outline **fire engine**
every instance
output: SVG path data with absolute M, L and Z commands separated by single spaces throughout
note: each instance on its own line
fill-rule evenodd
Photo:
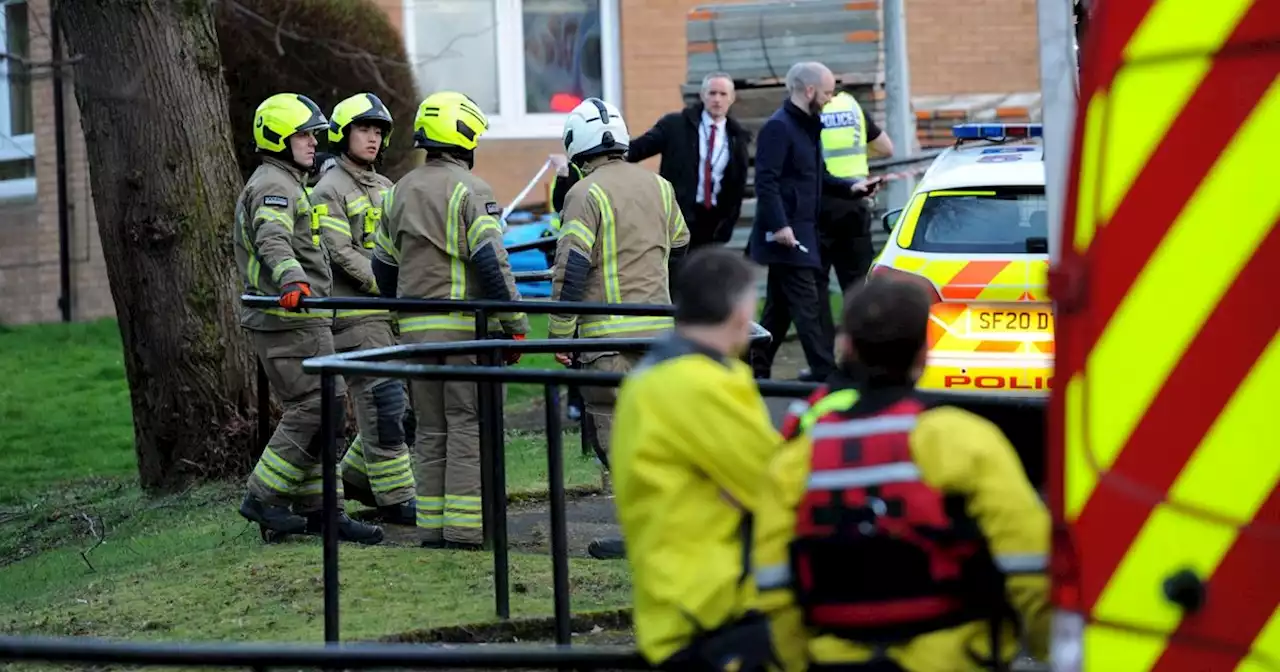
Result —
M 1274 154 L 1280 127 L 1280 0 L 1102 0 L 1092 7 L 1082 44 L 1079 94 L 1056 87 L 1075 70 L 1061 40 L 1044 40 L 1053 15 L 1066 15 L 1060 1 L 1040 0 L 1046 155 L 1061 163 L 1047 169 L 1052 257 L 1049 285 L 1055 312 L 1056 369 L 1049 410 L 1050 507 L 1055 519 L 1051 571 L 1055 617 L 1052 656 L 1055 670 L 1074 672 L 1262 671 L 1280 669 L 1280 534 L 1280 444 L 1271 425 L 1280 395 L 1280 304 L 1274 296 L 1274 269 L 1280 266 L 1280 200 Z M 1069 165 L 1061 182 L 1054 172 Z

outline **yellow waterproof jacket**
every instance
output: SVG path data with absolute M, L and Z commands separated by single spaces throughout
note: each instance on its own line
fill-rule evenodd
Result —
M 979 525 L 999 566 L 1010 571 L 1043 570 L 1049 547 L 1050 519 L 1047 509 L 1028 480 L 1012 445 L 994 424 L 960 408 L 942 406 L 921 412 L 910 436 L 911 455 L 925 483 L 945 493 L 965 495 L 968 513 Z M 787 672 L 804 669 L 807 665 L 864 662 L 876 655 L 871 647 L 806 630 L 788 583 L 788 547 L 794 535 L 797 507 L 806 492 L 812 445 L 806 432 L 817 417 L 851 408 L 849 414 L 872 413 L 910 395 L 910 388 L 865 389 L 861 394 L 845 387 L 812 403 L 796 402 L 783 429 L 789 439 L 770 465 L 758 512 L 754 571 L 759 585 L 759 608 L 770 616 L 776 648 Z M 909 672 L 961 672 L 987 670 L 979 661 L 990 660 L 991 639 L 989 623 L 978 621 L 917 637 L 905 645 L 889 647 L 886 654 Z M 1046 659 L 1049 633 L 1048 580 L 1044 573 L 1010 575 L 1006 581 L 1007 599 L 1020 618 L 1029 652 L 1037 658 Z M 1015 655 L 1018 639 L 1010 623 L 1001 634 L 1001 648 L 1006 661 Z
M 616 503 L 632 577 L 634 613 L 638 649 L 651 664 L 659 664 L 689 644 L 698 631 L 712 631 L 743 615 L 755 600 L 755 589 L 748 570 L 752 521 L 768 462 L 780 443 L 748 365 L 707 351 L 675 334 L 658 343 L 621 385 L 614 415 L 611 463 Z

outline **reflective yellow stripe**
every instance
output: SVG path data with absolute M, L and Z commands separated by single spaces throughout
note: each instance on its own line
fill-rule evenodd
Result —
M 799 420 L 799 432 L 806 432 L 822 417 L 830 413 L 848 410 L 856 403 L 859 397 L 858 393 L 852 389 L 842 389 L 831 393 L 821 398 L 805 411 Z
M 399 457 L 383 462 L 367 464 L 371 489 L 377 493 L 388 493 L 401 488 L 410 487 L 414 484 L 414 478 L 410 466 L 410 457 L 406 454 Z
M 399 265 L 401 258 L 400 252 L 384 227 L 379 227 L 376 233 L 376 240 L 377 248 L 392 258 L 397 266 Z
M 461 203 L 467 192 L 466 186 L 459 182 L 455 186 L 447 207 L 446 220 L 446 252 L 450 258 L 450 292 L 449 299 L 462 300 L 466 298 L 466 266 L 463 259 L 460 244 L 461 222 Z
M 601 217 L 600 231 L 603 238 L 602 261 L 604 288 L 605 303 L 621 303 L 622 299 L 618 280 L 617 243 L 616 228 L 613 209 L 609 197 L 600 185 L 592 183 L 589 193 L 595 198 Z
M 416 496 L 415 500 L 417 528 L 437 529 L 443 527 L 443 511 L 444 501 L 443 497 L 432 497 Z
M 363 195 L 351 200 L 346 203 L 346 212 L 349 217 L 355 217 L 372 206 L 371 201 L 367 195 Z
M 294 492 L 302 481 L 305 475 L 304 471 L 284 460 L 271 447 L 265 447 L 255 467 L 254 475 L 266 485 L 275 491 L 285 494 L 290 494 Z
M 1121 69 L 1112 84 L 1106 126 L 1107 144 L 1113 147 L 1104 153 L 1098 193 L 1098 226 L 1105 225 L 1169 128 L 1210 69 L 1213 53 L 1219 50 L 1251 4 L 1251 0 L 1225 0 L 1209 3 L 1192 0 L 1162 0 L 1153 5 L 1129 41 L 1123 55 L 1126 61 L 1155 58 L 1176 51 L 1181 56 Z
M 291 269 L 297 269 L 301 270 L 301 263 L 296 259 L 291 258 L 283 261 L 273 269 L 271 275 L 274 282 L 279 283 L 284 273 Z
M 1257 169 L 1273 161 L 1271 142 L 1280 132 L 1280 79 L 1276 80 L 1233 138 L 1164 237 L 1105 328 L 1087 361 L 1085 385 L 1106 391 L 1105 403 L 1091 403 L 1086 414 L 1075 408 L 1073 417 L 1086 417 L 1089 449 L 1099 471 L 1109 470 L 1130 435 L 1177 362 L 1280 214 L 1280 190 L 1275 189 L 1269 171 Z M 1092 488 L 1075 493 L 1085 499 L 1067 502 L 1067 512 L 1077 512 L 1091 492 Z M 1229 232 L 1222 229 L 1223 212 L 1231 212 Z M 1159 338 L 1151 338 L 1151 325 L 1159 325 Z M 1176 309 L 1170 310 L 1170 298 L 1176 296 Z M 1108 154 L 1122 149 L 1110 147 Z
M 283 227 L 292 235 L 294 222 L 288 215 L 276 209 L 264 206 L 258 208 L 255 212 L 255 219 L 277 224 Z
M 471 225 L 467 234 L 468 245 L 473 254 L 478 246 L 479 247 L 486 233 L 492 231 L 501 237 L 501 227 L 497 219 L 491 216 L 484 215 L 475 220 Z
M 673 188 L 670 182 L 660 176 L 656 176 L 659 182 L 663 198 L 664 215 L 669 226 L 669 242 L 673 243 L 686 231 L 686 223 L 676 201 Z
M 351 230 L 349 224 L 344 220 L 328 216 L 321 216 L 319 220 L 321 227 L 338 233 L 349 238 L 351 237 Z
M 909 248 L 913 239 L 918 218 L 927 198 L 926 193 L 918 193 L 913 198 L 902 215 L 897 241 L 898 246 L 902 248 Z
M 367 471 L 365 467 L 365 461 L 363 453 L 362 437 L 358 434 L 352 442 L 340 464 L 343 470 L 349 468 L 359 473 L 367 475 Z
M 1077 180 L 1077 188 L 1076 229 L 1074 235 L 1074 245 L 1077 251 L 1083 253 L 1091 243 L 1096 230 L 1097 224 L 1094 217 L 1096 202 L 1099 152 L 1104 131 L 1107 108 L 1107 98 L 1105 93 L 1099 92 L 1088 103 L 1082 140 L 1079 176 Z
M 351 318 L 375 315 L 390 315 L 390 311 L 385 310 L 365 309 L 340 309 L 334 311 L 336 318 Z
M 474 332 L 475 322 L 473 318 L 459 313 L 452 313 L 447 315 L 430 315 L 407 317 L 400 317 L 399 322 L 401 333 L 420 331 L 433 331 L 438 330 L 457 331 L 457 330 Z
M 575 331 L 577 323 L 577 316 L 564 317 L 555 315 L 548 315 L 548 331 L 550 336 L 563 338 L 572 337 Z
M 260 282 L 261 266 L 259 259 L 252 248 L 248 248 L 248 260 L 246 266 L 246 274 L 248 283 L 252 289 L 261 292 Z
M 564 224 L 561 228 L 561 237 L 572 236 L 581 240 L 584 246 L 589 250 L 593 248 L 596 240 L 596 235 L 584 224 L 579 220 L 575 219 Z
M 594 338 L 653 330 L 667 330 L 673 328 L 674 322 L 672 317 L 638 316 L 610 316 L 606 319 L 588 322 L 585 315 L 578 329 L 580 338 Z
M 446 495 L 444 513 L 444 525 L 451 527 L 477 528 L 482 526 L 482 502 L 480 497 L 472 496 L 462 496 Z

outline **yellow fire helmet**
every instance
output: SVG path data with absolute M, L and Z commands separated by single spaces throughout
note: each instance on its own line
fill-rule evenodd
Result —
M 383 148 L 389 146 L 393 123 L 392 117 L 388 109 L 375 94 L 366 92 L 354 95 L 338 103 L 334 108 L 330 119 L 328 135 L 330 142 L 339 147 L 343 146 L 349 125 L 358 121 L 377 124 L 383 128 Z
M 279 93 L 268 98 L 259 105 L 255 113 L 254 126 L 254 134 L 255 144 L 258 150 L 275 153 L 283 152 L 288 149 L 288 138 L 297 133 L 315 133 L 328 127 L 328 121 L 318 106 L 308 97 L 294 93 Z
M 479 137 L 488 130 L 487 118 L 474 101 L 462 93 L 446 91 L 432 94 L 423 100 L 418 109 L 414 122 L 414 134 L 415 148 L 459 148 L 465 150 L 474 150 L 477 146 Z

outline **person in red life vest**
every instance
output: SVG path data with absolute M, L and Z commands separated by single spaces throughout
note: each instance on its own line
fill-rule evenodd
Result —
M 758 512 L 753 572 L 759 592 L 759 610 L 769 615 L 776 650 L 788 671 L 805 669 L 871 672 L 953 672 L 990 669 L 993 648 L 1007 661 L 1017 653 L 1020 635 L 1032 656 L 1046 658 L 1049 632 L 1048 581 L 1043 572 L 1049 545 L 1050 516 L 1022 469 L 1014 448 L 997 427 L 975 414 L 950 406 L 927 407 L 914 393 L 914 384 L 924 370 L 930 300 L 915 283 L 876 277 L 848 295 L 837 345 L 841 357 L 840 372 L 806 402 L 796 402 L 783 423 L 784 445 L 772 461 Z

